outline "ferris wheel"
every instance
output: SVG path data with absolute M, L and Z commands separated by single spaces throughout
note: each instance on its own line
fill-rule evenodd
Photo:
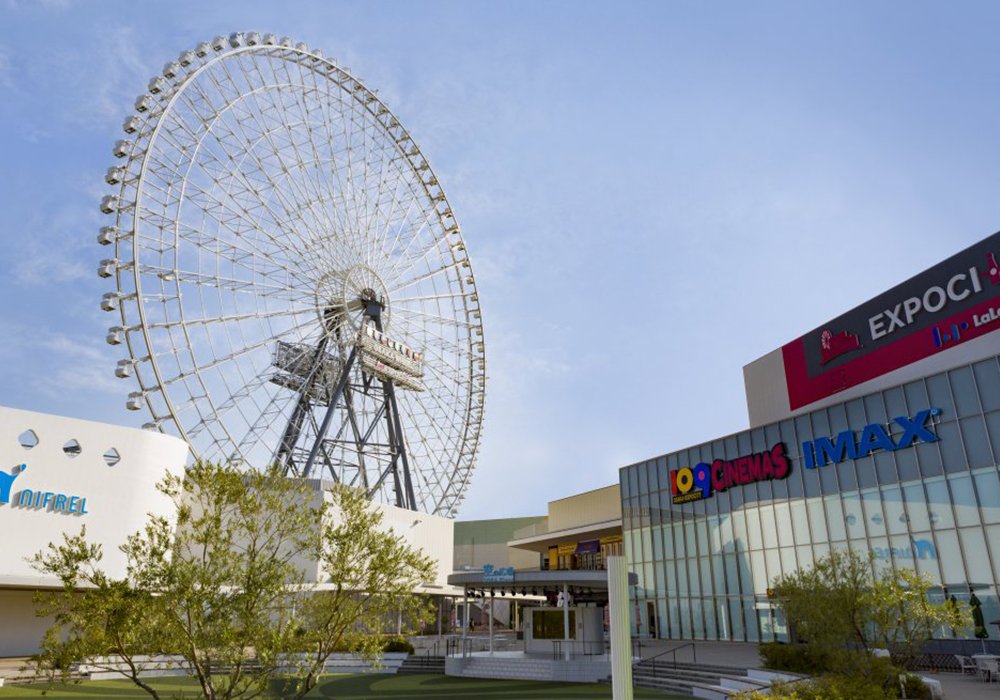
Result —
M 277 461 L 289 475 L 331 479 L 365 489 L 373 499 L 431 513 L 454 516 L 468 485 L 479 444 L 485 393 L 485 350 L 478 294 L 464 240 L 446 195 L 417 144 L 379 97 L 346 69 L 307 45 L 269 34 L 239 33 L 205 42 L 169 63 L 137 100 L 113 152 L 120 162 L 109 169 L 105 180 L 115 188 L 100 204 L 114 222 L 100 230 L 98 241 L 115 252 L 100 262 L 99 276 L 115 280 L 116 288 L 103 296 L 101 307 L 119 317 L 106 340 L 127 350 L 115 373 L 139 384 L 126 400 L 129 410 L 148 410 L 153 418 L 143 427 L 177 434 L 188 442 L 195 458 L 261 467 Z

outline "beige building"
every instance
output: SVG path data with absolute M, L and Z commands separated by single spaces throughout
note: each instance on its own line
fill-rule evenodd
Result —
M 517 530 L 507 544 L 514 551 L 535 557 L 533 568 L 556 570 L 604 570 L 606 557 L 622 553 L 622 516 L 619 484 L 609 486 L 551 501 L 548 505 L 548 515 L 543 522 L 535 523 Z

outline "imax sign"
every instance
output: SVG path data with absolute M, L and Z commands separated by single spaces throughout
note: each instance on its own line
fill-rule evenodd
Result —
M 805 468 L 814 468 L 851 459 L 859 459 L 879 450 L 893 451 L 911 446 L 917 442 L 936 442 L 940 439 L 927 424 L 931 417 L 940 415 L 941 410 L 937 408 L 930 408 L 919 412 L 913 418 L 905 417 L 895 417 L 891 421 L 903 429 L 898 439 L 894 439 L 883 424 L 869 424 L 860 431 L 845 430 L 834 437 L 822 437 L 801 443 Z

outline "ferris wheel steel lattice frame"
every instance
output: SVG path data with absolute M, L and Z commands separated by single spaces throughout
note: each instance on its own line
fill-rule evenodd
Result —
M 114 373 L 138 382 L 125 405 L 132 410 L 149 409 L 152 419 L 143 427 L 177 434 L 188 442 L 196 459 L 235 462 L 259 468 L 276 461 L 290 476 L 330 478 L 365 489 L 372 498 L 412 509 L 453 517 L 467 489 L 479 446 L 485 397 L 486 363 L 479 297 L 462 233 L 441 186 L 419 147 L 381 99 L 346 69 L 300 42 L 252 32 L 215 37 L 169 62 L 138 99 L 112 152 L 119 160 L 104 178 L 116 190 L 102 199 L 101 210 L 115 221 L 101 230 L 97 241 L 115 252 L 101 262 L 97 273 L 117 285 L 102 297 L 101 307 L 121 318 L 107 333 L 107 342 L 127 350 Z

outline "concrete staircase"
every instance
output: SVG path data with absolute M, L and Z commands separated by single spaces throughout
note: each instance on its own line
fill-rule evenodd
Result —
M 657 689 L 676 694 L 694 695 L 697 688 L 720 687 L 723 679 L 742 680 L 746 678 L 747 668 L 685 662 L 670 662 L 647 660 L 633 665 L 633 684 L 638 687 Z
M 406 674 L 445 674 L 445 656 L 410 655 L 403 662 L 396 672 L 401 675 Z
M 521 653 L 506 654 L 499 651 L 495 656 L 483 655 L 475 655 L 466 657 L 450 656 L 446 658 L 446 674 L 451 676 L 544 681 L 585 682 L 598 682 L 608 677 L 610 670 L 610 663 L 597 657 L 584 657 L 570 661 L 558 660 L 545 657 L 527 656 Z

